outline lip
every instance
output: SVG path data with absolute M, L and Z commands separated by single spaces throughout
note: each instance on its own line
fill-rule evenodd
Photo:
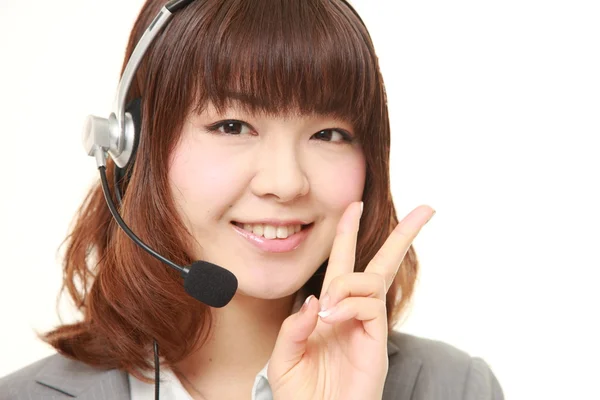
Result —
M 234 231 L 251 244 L 260 250 L 272 253 L 282 253 L 292 251 L 298 248 L 311 232 L 314 225 L 312 223 L 298 232 L 284 239 L 267 239 L 261 236 L 257 236 L 232 223 L 230 225 L 233 227 Z M 285 223 L 289 225 L 289 221 Z

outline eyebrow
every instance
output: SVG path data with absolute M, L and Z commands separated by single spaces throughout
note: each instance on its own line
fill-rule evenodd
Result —
M 274 117 L 284 115 L 290 117 L 297 117 L 310 116 L 316 118 L 328 118 L 349 126 L 344 127 L 354 133 L 355 129 L 354 124 L 346 119 L 339 116 L 334 113 L 324 114 L 316 112 L 312 113 L 304 113 L 297 109 L 295 111 L 289 110 L 286 112 L 281 112 L 276 109 L 269 111 L 270 107 L 266 103 L 262 105 L 260 100 L 250 94 L 237 91 L 231 91 L 227 90 L 222 93 L 224 98 L 224 102 L 222 112 L 226 113 L 230 108 L 253 117 Z M 216 107 L 213 102 L 213 106 L 217 114 L 222 114 Z

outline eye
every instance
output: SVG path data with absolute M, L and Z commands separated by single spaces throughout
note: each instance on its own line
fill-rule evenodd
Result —
M 330 142 L 345 142 L 349 143 L 353 141 L 353 137 L 347 132 L 343 130 L 339 129 L 325 129 L 313 135 L 315 137 L 319 140 Z
M 228 135 L 236 135 L 251 134 L 252 130 L 249 125 L 241 121 L 235 120 L 228 120 L 224 121 L 220 121 L 212 125 L 206 127 L 207 131 L 214 133 L 218 133 Z

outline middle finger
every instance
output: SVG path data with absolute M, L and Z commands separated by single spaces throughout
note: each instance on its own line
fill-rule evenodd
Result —
M 383 245 L 365 269 L 365 272 L 374 273 L 378 274 L 384 277 L 386 284 L 386 293 L 391 285 L 406 253 L 423 226 L 434 216 L 435 210 L 428 206 L 419 206 L 405 217 L 394 229 Z

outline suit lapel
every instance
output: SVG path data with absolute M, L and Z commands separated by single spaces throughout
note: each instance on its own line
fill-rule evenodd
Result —
M 388 373 L 386 378 L 382 400 L 411 400 L 415 385 L 422 367 L 422 363 L 421 359 L 403 356 L 406 352 L 401 350 L 403 335 L 397 332 L 392 331 L 387 341 L 389 362 Z
M 408 400 L 412 399 L 412 394 L 422 366 L 422 360 L 411 358 L 403 358 L 399 356 L 398 357 L 390 358 L 390 362 L 387 376 L 386 378 L 382 400 Z
M 397 353 L 399 351 L 399 347 L 391 340 L 388 340 L 387 343 L 387 349 L 388 357 L 390 357 Z
M 39 372 L 35 377 L 35 381 L 39 384 L 53 389 L 68 396 L 81 399 L 101 399 L 130 400 L 128 378 L 126 373 L 115 369 L 111 370 L 104 370 L 95 368 L 80 362 L 69 359 L 60 355 L 54 355 L 49 361 Z

